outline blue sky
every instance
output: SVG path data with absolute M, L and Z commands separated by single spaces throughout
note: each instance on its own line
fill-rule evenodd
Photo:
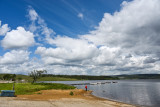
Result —
M 96 75 L 107 75 L 130 74 L 159 73 L 160 68 L 159 45 L 160 37 L 159 33 L 160 19 L 158 10 L 160 6 L 159 0 L 150 0 L 147 2 L 143 0 L 67 0 L 0 0 L 0 69 L 0 73 L 15 73 L 26 74 L 34 69 L 46 69 L 49 73 L 58 74 L 73 74 Z
M 116 12 L 114 11 L 119 11 L 120 7 L 120 3 L 121 4 L 123 0 L 72 0 L 46 0 L 48 1 L 40 0 L 1 0 L 0 3 L 0 11 L 1 15 L 0 16 L 3 23 L 9 23 L 9 24 L 14 30 L 18 25 L 25 26 L 30 23 L 26 16 L 27 12 L 28 6 L 32 6 L 40 16 L 44 19 L 48 26 L 49 27 L 53 29 L 58 33 L 56 34 L 71 36 L 75 37 L 79 34 L 83 34 L 87 33 L 91 30 L 96 26 L 98 26 L 98 24 L 101 20 L 105 12 L 112 13 Z M 83 20 L 82 20 L 76 16 L 80 13 L 82 13 L 84 17 Z

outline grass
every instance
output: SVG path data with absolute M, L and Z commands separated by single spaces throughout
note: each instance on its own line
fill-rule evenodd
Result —
M 57 77 L 42 77 L 37 80 L 39 81 L 77 81 L 78 79 L 71 78 Z
M 35 92 L 42 90 L 56 89 L 60 89 L 64 90 L 69 89 L 75 89 L 75 87 L 73 86 L 63 84 L 51 83 L 33 83 L 35 84 L 27 83 L 15 83 L 15 94 L 17 95 L 32 94 Z M 0 83 L 0 90 L 12 90 L 12 88 L 13 84 L 11 83 Z
M 54 76 L 56 77 L 42 77 L 38 78 L 37 82 L 38 81 L 75 81 L 80 79 L 71 78 L 59 77 Z M 31 77 L 27 75 L 23 75 L 17 74 L 16 77 L 17 80 L 22 79 L 26 81 L 27 82 L 32 82 L 33 81 L 32 77 Z M 1 80 L 4 74 L 0 74 L 0 80 Z
M 27 75 L 16 75 L 16 79 L 20 78 L 29 82 L 31 82 L 33 80 L 32 77 L 31 77 Z

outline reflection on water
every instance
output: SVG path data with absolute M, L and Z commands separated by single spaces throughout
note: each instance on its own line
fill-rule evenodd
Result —
M 118 83 L 112 83 L 102 84 L 92 85 L 88 85 L 88 89 L 91 90 L 93 90 L 93 95 L 105 98 L 111 99 L 128 103 L 138 105 L 144 106 L 159 107 L 160 105 L 160 80 L 118 80 Z M 104 82 L 107 80 L 102 80 L 104 81 L 67 81 L 63 82 L 61 81 L 61 83 L 71 84 L 80 83 L 89 83 L 100 82 Z M 77 88 L 82 88 L 83 90 L 85 86 L 83 85 L 76 85 Z M 59 84 L 60 82 L 60 81 L 58 82 Z

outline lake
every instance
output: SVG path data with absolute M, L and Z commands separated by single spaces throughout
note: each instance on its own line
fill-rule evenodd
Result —
M 160 80 L 113 80 L 114 81 L 118 82 L 116 83 L 112 83 L 112 81 L 112 80 L 99 80 L 96 80 L 92 81 L 47 81 L 50 83 L 56 83 L 73 84 L 77 84 L 92 83 L 103 82 L 101 83 L 107 82 L 111 82 L 111 83 L 100 84 L 92 85 L 87 85 L 89 90 L 93 90 L 93 95 L 104 98 L 113 100 L 127 103 L 136 105 L 154 107 L 159 107 L 160 105 Z M 85 89 L 85 85 L 73 85 L 80 89 Z

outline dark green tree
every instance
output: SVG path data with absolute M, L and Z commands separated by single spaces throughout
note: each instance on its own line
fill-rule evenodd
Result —
M 3 76 L 3 80 L 11 80 L 12 78 L 12 74 L 4 74 Z
M 30 72 L 29 75 L 29 76 L 33 78 L 32 84 L 33 83 L 35 83 L 39 77 L 41 77 L 43 73 L 47 73 L 47 71 L 45 70 L 34 70 Z
M 16 74 L 12 74 L 11 78 L 13 82 L 14 81 L 16 80 Z

